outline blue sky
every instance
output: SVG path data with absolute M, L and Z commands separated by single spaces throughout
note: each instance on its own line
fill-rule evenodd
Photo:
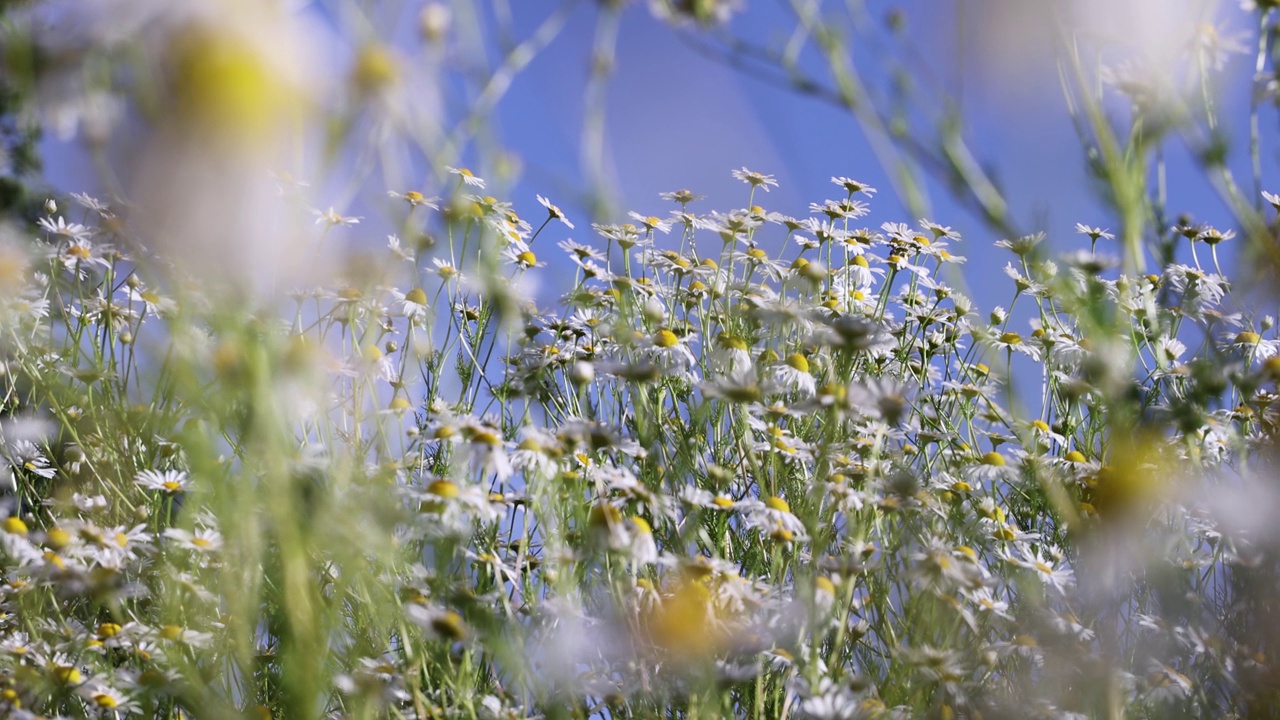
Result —
M 879 187 L 867 225 L 911 220 L 860 128 L 847 111 L 770 84 L 696 51 L 689 37 L 656 20 L 640 0 L 623 10 L 618 33 L 615 71 L 606 88 L 605 161 L 615 198 L 613 221 L 625 221 L 625 210 L 662 214 L 668 209 L 657 193 L 686 187 L 707 196 L 693 211 L 727 210 L 745 203 L 747 187 L 729 176 L 738 166 L 776 175 L 781 187 L 756 199 L 768 209 L 803 217 L 810 203 L 841 194 L 828 178 L 845 174 Z M 1057 76 L 1054 25 L 1030 4 L 1017 0 L 907 0 L 894 4 L 868 3 L 866 22 L 882 30 L 853 39 L 854 57 L 866 84 L 887 88 L 888 68 L 879 60 L 891 47 L 906 48 L 924 93 L 936 86 L 959 98 L 969 143 L 1007 195 L 1020 228 L 1046 231 L 1062 250 L 1084 247 L 1085 240 L 1071 231 L 1076 222 L 1117 229 L 1117 223 L 1091 189 Z M 575 3 L 562 32 L 519 74 L 495 110 L 494 129 L 501 144 L 518 159 L 522 170 L 513 186 L 490 191 L 514 201 L 524 217 L 538 218 L 537 193 L 550 197 L 579 224 L 572 237 L 588 241 L 590 212 L 583 202 L 588 181 L 580 156 L 585 88 L 600 4 L 583 0 Z M 1001 236 L 986 227 L 938 182 L 930 181 L 931 219 L 963 232 L 967 285 L 982 309 L 1007 302 L 1006 282 L 999 272 L 1008 258 L 991 246 Z M 1230 228 L 1231 220 L 1180 142 L 1166 142 L 1171 208 Z M 1252 57 L 1238 55 L 1220 76 L 1229 81 L 1219 89 L 1226 132 L 1233 142 L 1233 168 L 1244 185 L 1251 185 L 1245 149 Z M 728 26 L 731 35 L 774 47 L 784 44 L 797 24 L 783 0 L 747 0 Z M 50 140 L 45 147 L 49 179 L 66 190 L 85 189 L 85 167 L 74 148 Z M 415 20 L 420 4 L 378 5 L 371 23 L 408 51 L 416 41 Z M 1114 16 L 1081 25 L 1086 49 L 1109 53 L 1135 31 L 1119 9 Z M 513 0 L 505 5 L 512 14 L 512 37 L 526 39 L 562 3 Z M 1185 0 L 1175 5 L 1254 39 L 1247 16 L 1230 5 Z M 1264 178 L 1275 176 L 1276 114 L 1267 110 L 1262 119 Z M 346 11 L 323 4 L 299 5 L 317 24 L 350 27 Z M 355 42 L 338 32 L 326 53 L 333 68 L 349 62 Z M 900 10 L 907 23 L 901 43 L 890 40 L 882 22 L 889 9 Z M 364 205 L 386 201 L 383 186 L 362 190 Z M 823 67 L 811 50 L 801 64 L 825 80 Z M 366 222 L 361 233 L 371 242 L 383 242 L 377 224 Z M 356 200 L 348 214 L 377 215 Z M 1073 0 L 1062 7 L 1086 6 L 1100 0 Z M 492 23 L 491 3 L 480 15 Z M 1126 0 L 1135 8 L 1150 0 Z
M 777 175 L 781 186 L 763 199 L 767 208 L 800 216 L 811 202 L 839 194 L 827 180 L 834 175 L 849 175 L 880 187 L 868 224 L 910 219 L 860 129 L 846 111 L 771 85 L 707 58 L 635 3 L 624 14 L 618 42 L 617 68 L 608 89 L 606 144 L 621 207 L 647 213 L 665 209 L 656 193 L 686 187 L 708 196 L 700 209 L 726 209 L 744 202 L 746 188 L 728 174 L 739 166 Z M 953 93 L 960 88 L 969 142 L 1007 194 L 1021 228 L 1047 231 L 1064 250 L 1085 247 L 1086 240 L 1072 232 L 1076 222 L 1116 229 L 1117 223 L 1091 188 L 1058 79 L 1052 27 L 1008 3 L 902 2 L 908 32 L 925 68 Z M 554 197 L 568 212 L 586 216 L 564 192 L 583 185 L 577 156 L 587 64 L 597 9 L 589 2 L 581 6 L 554 45 L 532 63 L 500 108 L 501 135 L 523 160 L 525 173 L 514 194 L 523 208 L 536 192 Z M 970 286 L 983 308 L 1007 301 L 1003 291 L 990 296 L 983 278 L 998 273 L 1006 258 L 990 246 L 999 238 L 936 182 L 929 183 L 933 219 L 964 232 Z M 1197 219 L 1231 226 L 1225 207 L 1212 191 L 1181 142 L 1166 142 L 1170 207 L 1191 212 Z M 1234 82 L 1220 88 L 1227 132 L 1235 144 L 1234 167 L 1242 182 L 1250 178 L 1245 151 L 1251 56 L 1238 56 L 1221 76 Z M 736 35 L 780 42 L 796 22 L 774 2 L 752 0 L 728 27 Z M 1275 173 L 1275 114 L 1268 111 L 1262 118 L 1264 179 Z M 1247 33 L 1248 18 L 1230 6 L 1219 13 L 1226 27 Z M 515 13 L 519 26 L 530 27 L 546 14 L 528 3 Z M 999 47 L 1001 33 L 1021 33 L 1026 43 Z M 867 83 L 884 83 L 883 70 L 863 69 Z M 872 19 L 878 21 L 888 6 L 876 6 Z

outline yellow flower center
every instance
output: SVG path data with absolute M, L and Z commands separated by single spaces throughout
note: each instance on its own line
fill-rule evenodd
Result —
M 459 488 L 452 482 L 444 479 L 439 479 L 432 482 L 427 488 L 427 492 L 439 497 L 452 499 L 458 497 L 460 492 Z
M 673 347 L 678 344 L 678 338 L 671 330 L 663 329 L 654 334 L 652 341 L 654 345 L 661 348 L 668 348 Z
M 1009 345 L 1017 345 L 1022 343 L 1022 338 L 1017 332 L 1006 332 L 1000 336 L 1000 342 Z
M 19 517 L 9 517 L 4 520 L 3 526 L 5 531 L 11 534 L 22 536 L 26 536 L 29 530 L 26 524 Z
M 61 550 L 71 543 L 71 536 L 69 532 L 59 527 L 54 527 L 49 530 L 46 535 L 46 545 L 56 550 Z
M 405 300 L 420 305 L 425 306 L 427 302 L 426 294 L 422 288 L 414 288 L 405 294 Z
M 790 512 L 789 504 L 783 499 L 777 496 L 772 496 L 765 500 L 766 507 L 779 512 Z
M 995 467 L 1004 467 L 1007 463 L 1004 457 L 1000 453 L 992 451 L 984 455 L 981 461 L 982 464 Z
M 786 364 L 795 369 L 801 372 L 807 373 L 810 372 L 810 368 L 808 360 L 803 354 L 797 353 L 788 356 L 786 360 Z

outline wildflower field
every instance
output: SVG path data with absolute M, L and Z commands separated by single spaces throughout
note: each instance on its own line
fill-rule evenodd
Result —
M 1237 40 L 1205 18 L 1157 82 L 1067 42 L 1057 63 L 1082 159 L 1110 216 L 1063 234 L 1027 229 L 959 133 L 932 140 L 859 79 L 853 46 L 836 38 L 838 3 L 790 2 L 796 54 L 814 52 L 822 74 L 734 43 L 733 30 L 756 10 L 729 0 L 602 1 L 556 9 L 518 38 L 504 2 L 431 3 L 390 12 L 377 3 L 274 3 L 22 2 L 0 7 L 6 52 L 0 268 L 0 717 L 11 718 L 1267 718 L 1280 714 L 1279 331 L 1276 327 L 1277 220 L 1275 2 L 1229 4 L 1253 31 Z M 583 154 L 598 150 L 593 96 L 605 87 L 611 45 L 638 15 L 733 57 L 763 58 L 790 72 L 791 92 L 827 97 L 876 143 L 880 192 L 854 163 L 806 203 L 784 207 L 776 174 L 724 167 L 736 194 L 721 207 L 689 188 L 644 199 L 644 213 L 614 208 L 607 197 L 534 188 L 528 200 L 483 123 L 526 65 L 579 9 L 597 21 L 586 88 Z M 1215 222 L 1170 202 L 1164 149 L 1181 143 L 1218 200 Z M 352 42 L 337 78 L 310 78 L 306 37 L 292 23 L 316 8 Z M 467 100 L 438 107 L 413 88 L 411 67 L 427 68 Z M 73 167 L 78 187 L 53 187 L 37 171 L 37 153 Z M 1251 67 L 1244 98 L 1216 94 L 1235 54 Z M 957 219 L 922 214 L 926 188 L 954 194 Z M 493 42 L 504 51 L 483 73 L 464 59 Z M 604 165 L 587 163 L 584 181 L 604 187 Z M 968 287 L 1005 300 L 981 307 Z

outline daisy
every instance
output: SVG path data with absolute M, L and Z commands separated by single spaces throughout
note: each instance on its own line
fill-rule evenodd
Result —
M 144 489 L 158 491 L 171 495 L 179 493 L 185 490 L 189 480 L 188 474 L 184 472 L 175 470 L 158 471 L 154 470 L 144 470 L 135 477 L 135 484 Z
M 629 546 L 629 552 L 632 562 L 637 566 L 651 565 L 658 560 L 658 549 L 649 523 L 643 517 L 634 516 L 629 519 L 631 540 Z
M 485 189 L 485 181 L 473 174 L 471 170 L 464 168 L 446 167 L 451 174 L 457 175 L 461 178 L 462 182 L 469 186 L 481 189 Z
M 455 278 L 459 278 L 462 276 L 452 262 L 436 257 L 438 258 L 432 258 L 432 264 L 434 265 L 436 274 L 440 276 L 443 280 L 448 281 Z
M 1013 620 L 1012 616 L 1008 611 L 1009 606 L 1007 602 L 996 597 L 992 589 L 984 586 L 967 593 L 969 600 L 975 604 L 980 612 L 990 614 L 1008 620 Z
M 1280 349 L 1280 341 L 1262 338 L 1259 333 L 1249 330 L 1245 330 L 1232 337 L 1228 337 L 1225 342 L 1229 347 L 1237 352 L 1257 361 L 1264 361 L 1275 356 Z
M 633 247 L 641 243 L 639 229 L 634 225 L 629 223 L 622 225 L 593 224 L 592 228 L 608 241 L 615 242 L 625 250 Z
M 749 344 L 742 337 L 722 332 L 717 335 L 712 353 L 713 359 L 722 371 L 727 374 L 732 374 L 751 371 L 753 364 Z
M 425 291 L 421 288 L 413 288 L 404 294 L 394 288 L 391 292 L 395 300 L 395 306 L 401 315 L 415 321 L 420 321 L 426 318 L 429 310 L 427 297 Z
M 1031 551 L 1030 545 L 1022 544 L 1020 550 L 1021 558 L 1015 557 L 1010 554 L 1005 554 L 1005 560 L 1012 564 L 1025 569 L 1034 571 L 1044 584 L 1062 593 L 1074 583 L 1074 577 L 1070 568 L 1061 567 L 1059 562 L 1046 556 L 1043 547 Z
M 420 192 L 413 190 L 402 193 L 398 193 L 392 190 L 387 192 L 388 196 L 394 199 L 404 200 L 412 207 L 426 206 L 434 210 L 439 210 L 439 197 L 433 197 L 427 198 Z
M 1038 362 L 1041 358 L 1041 350 L 1038 346 L 1027 343 L 1018 332 L 1006 331 L 995 337 L 989 339 L 990 344 L 1010 352 L 1016 352 L 1027 356 Z
M 659 364 L 665 366 L 685 366 L 694 365 L 698 362 L 689 347 L 690 338 L 677 336 L 672 330 L 663 328 L 659 330 L 646 340 L 646 355 Z
M 388 248 L 394 257 L 404 261 L 415 262 L 415 256 L 413 252 L 403 247 L 399 237 L 393 234 L 388 236 Z
M 1010 464 L 1010 460 L 1005 455 L 993 450 L 987 453 L 965 468 L 965 475 L 971 482 L 984 483 L 1010 482 L 1018 478 L 1019 470 L 1017 465 Z
M 68 238 L 76 242 L 87 242 L 95 232 L 91 228 L 77 223 L 67 224 L 64 218 L 60 216 L 55 221 L 48 217 L 38 219 L 39 226 L 51 235 Z
M 481 424 L 464 425 L 462 433 L 465 442 L 461 447 L 465 462 L 486 476 L 492 474 L 496 476 L 497 481 L 501 482 L 511 477 L 513 470 L 503 441 L 497 429 Z
M 1100 239 L 1110 240 L 1114 239 L 1114 235 L 1106 230 L 1085 225 L 1081 223 L 1076 223 L 1075 228 L 1076 232 L 1090 237 L 1091 241 L 1095 243 Z
M 808 358 L 800 353 L 793 353 L 770 368 L 770 375 L 774 388 L 783 392 L 796 393 L 805 397 L 810 397 L 816 392 L 816 382 L 810 370 L 810 364 Z
M 522 438 L 514 451 L 510 454 L 510 461 L 513 467 L 525 474 L 527 478 L 548 478 L 553 477 L 559 466 L 554 456 L 561 451 L 559 442 L 554 436 L 532 426 L 526 426 L 521 432 Z
M 556 219 L 560 221 L 570 229 L 575 229 L 573 223 L 569 221 L 559 207 L 553 204 L 546 198 L 540 195 L 536 195 L 538 202 L 544 206 L 549 211 L 549 219 Z
M 1011 263 L 1007 263 L 1003 273 L 1014 281 L 1016 289 L 1020 293 L 1024 293 L 1032 297 L 1043 297 L 1048 289 L 1043 284 L 1038 283 L 1023 276 L 1019 270 Z
M 432 524 L 439 525 L 432 531 L 444 535 L 453 535 L 470 532 L 469 519 L 474 518 L 486 524 L 498 518 L 498 513 L 487 491 L 477 485 L 460 485 L 443 478 L 431 480 L 424 491 L 418 489 L 409 496 L 417 501 L 417 509 L 428 517 Z
M 788 502 L 779 496 L 771 496 L 762 501 L 743 501 L 746 510 L 748 527 L 756 528 L 768 533 L 775 539 L 782 541 L 803 540 L 807 538 L 804 525 L 791 511 Z
M 56 256 L 66 270 L 83 274 L 94 266 L 104 269 L 109 269 L 113 263 L 108 257 L 110 247 L 103 245 L 93 245 L 87 239 L 73 238 L 64 246 L 56 252 Z
M 628 215 L 646 229 L 650 233 L 657 231 L 668 234 L 672 227 L 672 222 L 653 216 L 643 216 L 638 213 L 633 211 L 629 211 Z
M 685 189 L 672 192 L 665 192 L 658 194 L 661 199 L 685 205 L 697 200 L 703 199 L 705 196 L 696 194 L 689 190 Z
M 185 645 L 198 648 L 207 646 L 213 641 L 212 633 L 196 631 L 179 625 L 168 624 L 155 629 L 155 639 L 158 641 Z
M 872 196 L 877 192 L 876 188 L 869 185 L 844 176 L 831 177 L 831 182 L 845 189 L 851 195 L 858 193 L 862 193 L 868 197 Z
M 178 309 L 177 302 L 139 284 L 126 288 L 126 294 L 130 302 L 143 304 L 144 312 L 148 315 L 165 317 L 173 315 Z
M 591 246 L 576 242 L 571 239 L 567 239 L 558 243 L 556 246 L 565 251 L 575 263 L 581 266 L 586 260 L 593 260 L 598 263 L 603 263 L 607 260 L 604 254 L 597 249 Z
M 104 203 L 84 193 L 78 193 L 74 192 L 70 195 L 83 207 L 97 213 L 104 217 L 112 217 L 114 216 L 109 207 Z
M 331 206 L 326 211 L 321 211 L 313 208 L 312 213 L 317 216 L 316 224 L 327 224 L 328 228 L 340 225 L 347 226 L 358 224 L 362 218 L 358 217 L 347 217 L 340 214 Z
M 164 537 L 175 542 L 179 547 L 201 553 L 211 553 L 221 550 L 223 542 L 221 534 L 216 530 L 203 527 L 197 527 L 194 532 L 189 531 L 178 528 L 169 528 L 163 533 Z
M 510 262 L 523 270 L 533 267 L 539 268 L 545 267 L 546 263 L 539 261 L 535 253 L 522 243 L 518 244 L 511 244 L 502 250 L 502 256 Z
M 77 689 L 77 693 L 83 697 L 90 711 L 97 715 L 104 717 L 116 717 L 125 716 L 142 711 L 141 705 L 117 689 L 95 680 L 84 684 Z
M 1149 699 L 1156 702 L 1185 699 L 1193 692 L 1193 682 L 1186 676 L 1169 666 L 1153 661 L 1153 669 L 1145 676 L 1146 684 L 1149 689 Z
M 744 167 L 740 169 L 732 171 L 732 177 L 750 184 L 753 188 L 763 187 L 767 192 L 771 186 L 777 187 L 778 184 L 774 176 L 751 171 Z
M 1030 235 L 1023 236 L 1013 240 L 1003 239 L 996 242 L 994 246 L 1008 249 L 1018 256 L 1026 256 L 1032 254 L 1040 244 L 1046 239 L 1045 233 L 1041 232 Z

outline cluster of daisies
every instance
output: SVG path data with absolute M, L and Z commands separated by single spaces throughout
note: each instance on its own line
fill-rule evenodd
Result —
M 385 200 L 402 230 L 335 285 L 292 288 L 280 306 L 249 308 L 202 295 L 199 280 L 163 274 L 112 207 L 76 194 L 73 223 L 51 201 L 32 238 L 12 230 L 0 242 L 0 376 L 6 414 L 0 421 L 0 713 L 8 717 L 219 717 L 225 715 L 427 718 L 745 717 L 762 718 L 1222 716 L 1270 707 L 1277 685 L 1276 537 L 1267 519 L 1279 499 L 1267 482 L 1280 363 L 1274 317 L 1235 305 L 1216 250 L 1232 234 L 1188 221 L 1158 234 L 1179 260 L 1142 277 L 1119 274 L 1105 229 L 1078 226 L 1090 248 L 1050 260 L 1042 235 L 999 240 L 1008 266 L 970 279 L 1007 283 L 1011 304 L 982 313 L 946 279 L 963 275 L 960 234 L 937 223 L 868 222 L 874 188 L 845 176 L 831 179 L 838 191 L 797 218 L 761 206 L 775 178 L 742 168 L 746 207 L 705 213 L 690 190 L 662 194 L 668 210 L 579 229 L 546 197 L 530 222 L 463 168 L 446 198 L 393 189 Z M 318 234 L 357 233 L 359 218 L 314 209 Z M 526 291 L 541 274 L 543 304 Z

